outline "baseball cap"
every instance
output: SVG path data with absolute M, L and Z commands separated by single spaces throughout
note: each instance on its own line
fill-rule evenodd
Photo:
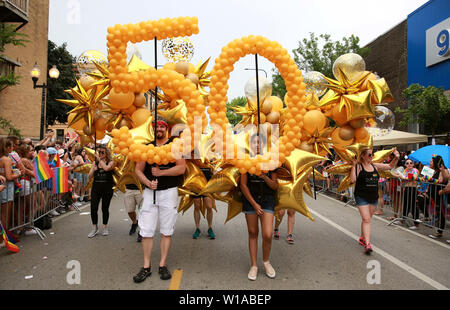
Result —
M 52 147 L 51 147 L 47 149 L 48 154 L 51 155 L 56 155 L 58 153 L 56 149 Z

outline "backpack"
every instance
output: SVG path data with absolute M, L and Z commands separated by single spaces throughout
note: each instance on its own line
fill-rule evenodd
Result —
M 46 215 L 41 218 L 37 220 L 34 222 L 34 226 L 42 230 L 48 230 L 52 228 L 52 221 L 48 214 Z

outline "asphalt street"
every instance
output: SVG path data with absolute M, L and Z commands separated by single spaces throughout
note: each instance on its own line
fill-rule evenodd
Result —
M 285 240 L 287 229 L 287 216 L 281 226 L 281 239 L 273 241 L 271 261 L 277 273 L 276 279 L 270 279 L 263 273 L 262 253 L 259 249 L 259 272 L 257 281 L 248 281 L 247 274 L 250 266 L 247 233 L 244 215 L 240 215 L 224 226 L 227 210 L 225 203 L 217 203 L 218 212 L 214 214 L 214 228 L 217 240 L 208 240 L 206 233 L 207 227 L 206 220 L 202 219 L 202 234 L 198 240 L 193 240 L 194 224 L 192 207 L 184 216 L 179 215 L 168 261 L 169 269 L 178 275 L 171 281 L 161 281 L 156 273 L 160 255 L 159 237 L 155 237 L 155 245 L 152 257 L 153 275 L 142 284 L 135 284 L 132 278 L 143 265 L 141 244 L 136 242 L 136 237 L 128 234 L 131 223 L 124 209 L 123 195 L 113 198 L 110 210 L 110 236 L 105 237 L 100 235 L 90 240 L 87 236 L 91 229 L 89 204 L 82 209 L 82 213 L 74 212 L 61 216 L 54 221 L 52 229 L 46 232 L 47 238 L 42 240 L 37 236 L 21 237 L 19 254 L 11 254 L 4 248 L 0 249 L 0 289 L 47 290 L 164 290 L 171 288 L 183 290 L 340 290 L 429 290 L 450 288 L 450 246 L 444 242 L 438 242 L 398 226 L 387 226 L 387 222 L 378 218 L 374 219 L 372 225 L 374 252 L 371 256 L 365 255 L 361 246 L 356 243 L 360 233 L 361 219 L 356 209 L 321 195 L 316 200 L 306 197 L 306 202 L 315 218 L 314 222 L 297 213 L 294 233 L 296 243 L 290 246 Z M 81 284 L 69 284 L 66 277 L 74 268 L 67 263 L 79 261 Z M 379 277 L 373 276 L 379 270 Z M 375 283 L 367 279 L 376 279 Z

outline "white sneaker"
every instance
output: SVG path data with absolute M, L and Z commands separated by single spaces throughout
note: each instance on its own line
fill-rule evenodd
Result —
M 408 228 L 411 230 L 418 230 L 418 227 L 416 226 L 412 226 Z
M 102 234 L 104 236 L 108 236 L 109 234 L 109 229 L 108 228 L 104 228 Z
M 82 206 L 82 203 L 80 202 L 75 202 L 74 205 L 78 207 Z
M 270 263 L 271 262 L 263 262 L 266 270 L 266 274 L 269 278 L 274 279 L 276 277 L 276 273 L 274 269 Z
M 29 230 L 27 230 L 25 231 L 25 235 L 28 236 L 37 235 L 37 232 L 33 229 Z
M 446 242 L 450 244 L 450 240 L 446 240 Z
M 54 210 L 50 212 L 50 215 L 54 216 L 58 216 L 61 214 L 59 213 L 55 210 Z
M 93 229 L 90 233 L 89 232 L 88 238 L 92 238 L 96 236 L 98 233 L 98 228 Z
M 248 274 L 248 279 L 252 281 L 255 281 L 257 278 L 258 268 L 253 266 L 250 269 L 249 273 Z
M 5 243 L 3 242 L 1 243 L 0 244 L 0 249 L 6 247 Z

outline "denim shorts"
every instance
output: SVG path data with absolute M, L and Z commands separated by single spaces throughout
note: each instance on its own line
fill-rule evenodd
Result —
M 14 182 L 9 181 L 3 184 L 6 188 L 1 192 L 1 204 L 6 203 L 14 200 Z
M 275 200 L 273 196 L 263 196 L 265 197 L 257 198 L 259 197 L 254 198 L 255 200 L 261 207 L 264 212 L 274 214 Z M 243 213 L 248 214 L 256 214 L 256 211 L 252 205 L 246 200 L 248 199 L 243 198 Z
M 361 206 L 370 205 L 377 206 L 378 204 L 378 199 L 373 201 L 370 201 L 365 198 L 363 198 L 359 196 L 355 196 L 356 205 L 357 207 Z

